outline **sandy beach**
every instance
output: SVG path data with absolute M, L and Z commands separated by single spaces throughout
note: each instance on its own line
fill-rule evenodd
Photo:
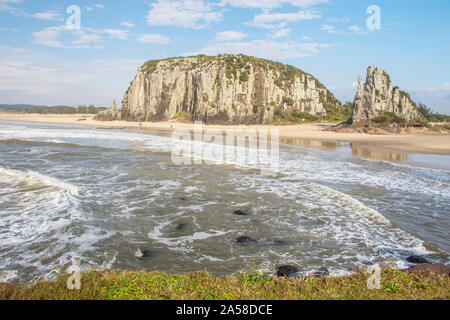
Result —
M 232 126 L 233 129 L 278 129 L 281 138 L 286 138 L 281 142 L 296 144 L 310 144 L 315 141 L 319 142 L 347 142 L 356 144 L 361 148 L 374 153 L 414 154 L 412 153 L 450 155 L 450 134 L 409 134 L 387 135 L 375 135 L 355 133 L 340 133 L 325 131 L 322 130 L 332 124 L 319 123 L 321 124 L 311 124 L 287 126 L 260 125 L 248 126 Z M 193 130 L 193 124 L 176 122 L 146 123 L 119 121 L 106 122 L 93 120 L 94 115 L 51 115 L 10 113 L 0 112 L 0 121 L 18 121 L 55 124 L 80 125 L 92 126 L 101 128 L 116 129 L 130 129 L 164 131 L 169 132 L 175 130 L 182 129 Z M 230 126 L 213 125 L 204 125 L 203 129 L 214 129 L 225 130 L 230 128 Z

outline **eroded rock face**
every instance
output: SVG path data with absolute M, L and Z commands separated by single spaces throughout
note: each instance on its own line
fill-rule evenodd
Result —
M 385 112 L 391 112 L 408 121 L 419 119 L 423 119 L 416 105 L 411 99 L 408 93 L 402 91 L 397 87 L 393 87 L 389 76 L 382 68 L 374 66 L 369 66 L 367 72 L 366 83 L 361 76 L 358 82 L 358 90 L 355 97 L 353 108 L 351 123 L 356 123 L 374 118 Z
M 103 121 L 108 121 L 121 120 L 121 113 L 117 108 L 115 100 L 114 99 L 112 103 L 108 109 L 100 113 L 93 119 Z
M 122 119 L 130 121 L 166 121 L 172 119 L 181 112 L 192 116 L 193 120 L 200 120 L 207 123 L 228 124 L 265 124 L 270 122 L 276 114 L 291 115 L 295 111 L 308 113 L 320 116 L 326 114 L 327 109 L 341 106 L 340 102 L 318 81 L 312 76 L 296 68 L 266 60 L 240 55 L 222 55 L 214 57 L 202 56 L 183 58 L 176 58 L 157 61 L 149 61 L 138 69 L 138 73 L 126 93 L 122 103 Z

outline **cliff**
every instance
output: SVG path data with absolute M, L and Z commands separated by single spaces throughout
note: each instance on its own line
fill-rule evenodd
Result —
M 302 112 L 319 116 L 325 116 L 328 110 L 341 106 L 340 102 L 313 76 L 297 68 L 267 60 L 241 55 L 202 56 L 149 61 L 140 67 L 136 76 L 126 93 L 122 103 L 121 119 L 131 121 L 165 121 L 173 119 L 179 113 L 189 114 L 193 120 L 201 120 L 207 123 L 228 124 L 269 124 L 275 115 L 289 115 Z
M 413 102 L 408 93 L 402 91 L 397 87 L 393 87 L 389 76 L 381 67 L 371 66 L 367 70 L 367 75 L 365 84 L 362 77 L 359 77 L 358 88 L 352 109 L 352 116 L 349 123 L 356 123 L 367 120 L 370 120 L 386 112 L 390 112 L 407 121 L 422 119 L 424 118 L 419 111 L 416 104 Z

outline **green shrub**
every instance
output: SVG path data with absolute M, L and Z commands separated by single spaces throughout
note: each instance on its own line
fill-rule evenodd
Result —
M 406 123 L 406 120 L 402 118 L 397 116 L 395 113 L 391 112 L 385 112 L 380 115 L 371 119 L 372 122 L 378 124 L 394 124 L 392 123 L 402 124 Z
M 276 111 L 275 109 L 274 115 L 276 116 L 280 116 L 280 117 L 284 116 L 284 114 L 282 110 L 283 109 L 277 109 Z
M 321 119 L 317 116 L 309 113 L 298 111 L 300 110 L 295 110 L 293 113 L 292 117 L 310 122 L 320 121 L 319 120 Z
M 400 285 L 397 282 L 391 281 L 384 287 L 384 291 L 386 292 L 395 293 L 399 293 L 401 289 Z
M 282 89 L 283 87 L 283 83 L 280 79 L 276 79 L 274 82 L 276 86 Z
M 293 106 L 294 104 L 294 100 L 292 98 L 284 96 L 282 99 L 282 101 L 286 104 L 290 106 Z
M 247 82 L 249 80 L 249 76 L 247 72 L 243 72 L 240 74 L 240 78 L 239 78 L 241 82 Z
M 340 107 L 335 107 L 327 110 L 327 113 L 323 120 L 329 121 L 336 122 L 343 122 L 347 120 L 351 117 L 352 111 L 352 103 L 348 102 L 344 106 Z
M 450 116 L 445 114 L 439 114 L 432 111 L 430 107 L 429 109 L 425 104 L 419 103 L 418 109 L 421 114 L 430 122 L 450 122 Z

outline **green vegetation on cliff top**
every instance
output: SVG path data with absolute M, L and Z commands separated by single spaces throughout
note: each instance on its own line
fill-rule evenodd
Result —
M 366 300 L 433 299 L 448 300 L 450 296 L 450 281 L 448 276 L 426 276 L 416 273 L 408 273 L 396 270 L 384 270 L 381 275 L 381 289 L 370 290 L 366 284 L 370 275 L 361 270 L 354 274 L 347 277 L 328 277 L 314 278 L 310 277 L 288 278 L 275 278 L 250 272 L 244 272 L 237 276 L 215 277 L 205 272 L 201 272 L 179 275 L 172 275 L 160 272 L 106 272 L 92 271 L 81 275 L 81 290 L 68 290 L 66 286 L 68 275 L 62 276 L 55 282 L 41 281 L 29 286 L 20 286 L 12 284 L 0 284 L 0 300 L 183 300 L 334 300 Z

